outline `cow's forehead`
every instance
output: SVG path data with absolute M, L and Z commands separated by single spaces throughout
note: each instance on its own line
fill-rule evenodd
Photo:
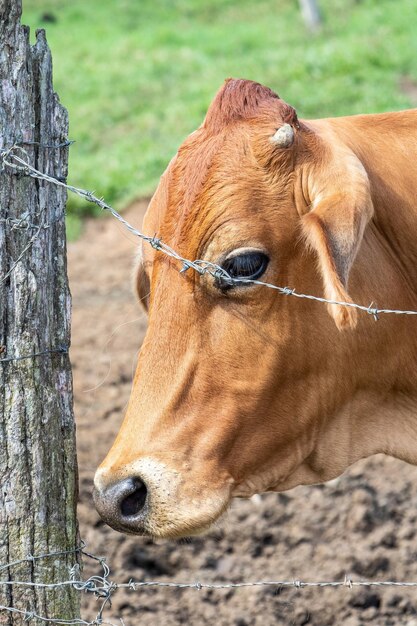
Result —
M 174 210 L 178 205 L 181 215 L 192 207 L 193 203 L 203 189 L 210 175 L 218 170 L 223 170 L 225 184 L 239 172 L 239 168 L 246 163 L 251 153 L 249 148 L 254 142 L 263 144 L 267 149 L 271 147 L 269 140 L 271 136 L 282 123 L 287 121 L 294 122 L 297 116 L 295 111 L 270 89 L 252 81 L 232 80 L 226 81 L 211 103 L 202 126 L 187 138 L 181 146 L 176 157 L 169 166 L 167 179 L 170 209 Z
M 168 191 L 171 210 L 177 211 L 182 215 L 188 215 L 194 205 L 209 181 L 209 177 L 216 167 L 218 168 L 223 160 L 227 138 L 227 131 L 212 135 L 202 128 L 190 136 L 181 146 L 176 157 L 170 165 L 170 171 L 168 177 Z M 237 144 L 234 152 L 238 151 Z
M 199 142 L 180 150 L 176 160 L 171 166 L 173 171 L 168 175 L 167 204 L 161 227 L 162 232 L 183 249 L 187 249 L 190 241 L 192 249 L 206 234 L 231 219 L 242 220 L 254 202 L 253 184 L 255 179 L 259 174 L 257 163 L 250 147 L 250 138 L 248 133 L 236 128 L 226 130 L 214 137 L 207 137 L 206 133 L 201 133 Z
M 185 140 L 165 172 L 148 212 L 147 223 L 152 234 L 157 233 L 173 247 L 180 246 L 182 253 L 193 251 L 205 228 L 211 228 L 213 222 L 228 214 L 232 205 L 237 217 L 249 200 L 251 184 L 259 185 L 259 166 L 256 156 L 258 149 L 264 154 L 273 150 L 270 139 L 275 131 L 288 117 L 296 117 L 295 111 L 270 90 L 255 83 L 231 80 L 226 82 L 211 104 L 203 124 Z
M 155 234 L 184 257 L 192 259 L 199 257 L 214 235 L 218 249 L 227 248 L 236 240 L 236 246 L 260 244 L 263 239 L 261 232 L 270 226 L 273 201 L 273 191 L 252 150 L 250 133 L 243 133 L 237 128 L 206 142 L 201 134 L 202 144 L 187 145 L 172 161 L 148 210 L 145 232 L 151 235 Z M 154 257 L 154 250 L 147 250 L 146 257 L 150 259 Z M 275 219 L 279 212 L 279 208 L 274 210 Z

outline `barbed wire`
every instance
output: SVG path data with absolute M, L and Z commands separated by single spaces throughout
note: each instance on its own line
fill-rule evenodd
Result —
M 68 550 L 62 550 L 40 554 L 35 556 L 30 554 L 25 557 L 26 558 L 16 560 L 0 566 L 0 572 L 6 569 L 10 569 L 18 565 L 28 562 L 34 563 L 39 560 L 59 556 L 76 553 L 83 551 L 86 546 L 85 542 L 81 541 L 80 545 Z
M 57 353 L 64 354 L 68 354 L 69 350 L 69 346 L 60 346 L 56 348 L 48 349 L 26 355 L 20 356 L 12 356 L 0 358 L 0 363 L 6 363 L 20 361 L 34 358 L 50 354 Z M 1 347 L 0 354 L 4 353 L 4 347 Z
M 28 231 L 32 229 L 37 229 L 46 230 L 50 228 L 52 224 L 58 223 L 64 219 L 65 213 L 58 216 L 45 222 L 36 224 L 29 221 L 29 214 L 27 213 L 20 218 L 16 218 L 4 217 L 0 216 L 0 223 L 4 223 L 10 225 L 12 231 L 20 230 L 24 231 Z M 34 217 L 39 217 L 39 213 L 35 213 Z
M 298 590 L 312 588 L 329 588 L 338 589 L 343 588 L 351 590 L 358 588 L 417 588 L 417 581 L 390 581 L 356 580 L 346 574 L 343 580 L 335 581 L 308 581 L 299 579 L 285 580 L 265 580 L 217 583 L 195 581 L 189 582 L 162 581 L 158 580 L 144 581 L 136 581 L 132 579 L 124 583 L 118 583 L 111 579 L 111 571 L 104 557 L 99 557 L 86 551 L 86 544 L 82 541 L 79 546 L 69 550 L 46 553 L 35 556 L 29 555 L 25 558 L 1 565 L 0 571 L 11 570 L 15 566 L 28 562 L 32 563 L 44 559 L 77 553 L 98 563 L 101 568 L 101 574 L 95 574 L 84 580 L 76 577 L 79 570 L 78 562 L 71 567 L 70 579 L 54 583 L 46 583 L 17 580 L 0 580 L 0 587 L 33 587 L 46 590 L 68 588 L 96 596 L 101 602 L 97 613 L 93 619 L 89 621 L 82 618 L 66 618 L 42 616 L 33 611 L 0 605 L 0 611 L 22 614 L 27 622 L 34 619 L 48 623 L 67 625 L 98 626 L 102 625 L 117 626 L 112 622 L 104 620 L 104 612 L 111 603 L 112 597 L 116 591 L 121 589 L 135 591 L 148 587 L 169 588 L 200 591 L 205 590 L 224 590 L 248 588 L 271 587 L 275 588 L 279 591 L 285 588 L 293 588 Z M 123 626 L 123 621 L 120 617 L 120 621 Z
M 270 283 L 252 279 L 236 278 L 231 277 L 227 271 L 219 265 L 202 259 L 192 260 L 183 257 L 167 244 L 155 235 L 151 236 L 145 234 L 135 228 L 130 224 L 111 206 L 105 202 L 103 198 L 99 198 L 89 191 L 69 185 L 61 179 L 51 176 L 38 170 L 20 155 L 24 155 L 29 160 L 28 154 L 21 145 L 17 143 L 9 148 L 0 152 L 0 160 L 4 165 L 22 174 L 60 186 L 90 202 L 109 212 L 134 235 L 149 243 L 153 248 L 176 260 L 182 265 L 180 274 L 192 269 L 201 275 L 208 274 L 217 279 L 221 279 L 229 285 L 253 284 L 276 290 L 283 295 L 291 296 L 302 299 L 306 299 L 322 303 L 356 309 L 371 315 L 378 321 L 380 314 L 417 315 L 417 311 L 411 310 L 380 308 L 376 307 L 373 302 L 367 306 L 352 302 L 348 302 L 330 299 L 309 294 L 298 293 L 294 288 L 278 286 Z M 56 146 L 42 145 L 48 148 L 57 148 L 69 145 L 69 141 Z

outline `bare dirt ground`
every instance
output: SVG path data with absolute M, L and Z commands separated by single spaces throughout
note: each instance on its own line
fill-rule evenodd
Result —
M 141 580 L 218 582 L 267 580 L 340 581 L 348 574 L 354 580 L 417 580 L 417 468 L 386 457 L 375 457 L 357 464 L 337 481 L 317 487 L 301 487 L 284 494 L 267 494 L 256 500 L 237 500 L 220 525 L 207 536 L 184 542 L 157 541 L 118 534 L 102 523 L 94 509 L 91 494 L 94 471 L 107 452 L 118 430 L 129 394 L 137 353 L 146 328 L 146 318 L 135 300 L 131 286 L 131 269 L 136 241 L 116 220 L 91 220 L 81 239 L 69 246 L 69 269 L 73 301 L 72 359 L 74 375 L 80 479 L 79 519 L 81 535 L 92 553 L 106 556 L 115 581 Z M 353 626 L 371 624 L 382 626 L 417 626 L 417 589 L 382 587 L 359 589 L 282 588 L 276 587 L 251 587 L 235 590 L 183 590 L 167 588 L 143 588 L 137 591 L 117 591 L 105 616 L 108 620 L 128 626 L 172 625 L 261 626 L 276 625 Z M 140 227 L 145 205 L 139 202 L 126 213 L 128 220 Z M 94 617 L 98 605 L 96 601 L 84 596 L 84 616 Z M 85 575 L 93 571 L 88 564 Z

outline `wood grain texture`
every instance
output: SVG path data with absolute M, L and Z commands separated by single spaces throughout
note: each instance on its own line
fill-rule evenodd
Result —
M 55 352 L 34 358 L 0 363 L 0 564 L 47 552 L 73 549 L 78 543 L 76 516 L 77 478 L 71 368 L 68 355 Z M 55 186 L 0 169 L 0 357 L 18 357 L 70 344 L 70 294 L 68 286 L 66 262 L 65 214 L 66 192 Z M 28 28 L 20 25 L 21 0 L 0 0 L 0 150 L 6 149 L 19 141 L 57 144 L 66 139 L 68 128 L 67 112 L 60 104 L 52 86 L 52 62 L 44 31 L 37 31 L 35 46 L 30 45 Z M 16 586 L 0 587 L 0 603 L 51 618 L 71 619 L 79 616 L 78 594 L 70 588 L 46 592 L 40 588 L 23 589 Z M 70 579 L 70 568 L 77 563 L 78 556 L 72 554 L 14 566 L 1 572 L 0 579 L 50 583 Z M 66 178 L 67 172 L 68 147 L 56 150 L 23 144 L 31 163 L 51 175 Z M 23 624 L 24 616 L 1 611 L 0 624 Z M 22 219 L 31 226 L 15 222 Z

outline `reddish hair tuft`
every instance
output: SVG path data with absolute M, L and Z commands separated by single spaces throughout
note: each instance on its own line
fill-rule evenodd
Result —
M 295 110 L 281 100 L 278 95 L 269 88 L 262 85 L 256 82 L 240 79 L 227 79 L 224 84 L 215 97 L 209 108 L 205 120 L 205 127 L 213 132 L 217 132 L 222 128 L 230 123 L 255 117 L 259 112 L 259 107 L 263 104 L 270 102 L 278 103 L 282 103 L 282 113 L 283 121 L 292 124 L 297 124 L 297 118 Z

